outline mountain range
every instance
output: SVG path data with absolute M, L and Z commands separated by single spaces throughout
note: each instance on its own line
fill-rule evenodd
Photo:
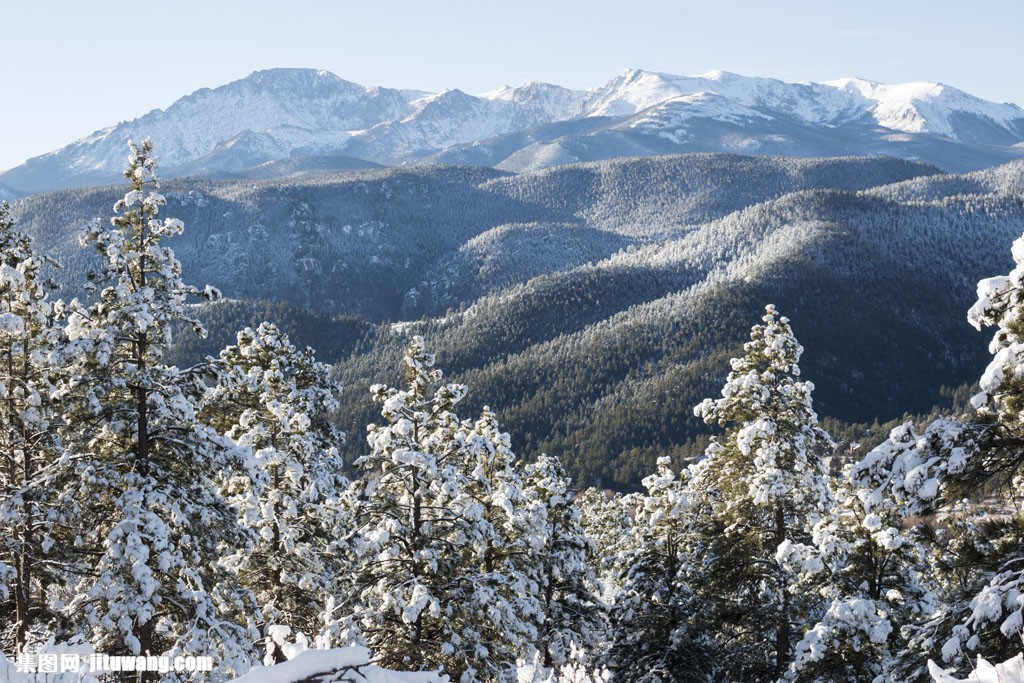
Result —
M 99 131 L 0 174 L 0 188 L 8 195 L 118 182 L 128 139 L 153 138 L 163 177 L 253 178 L 258 179 L 300 177 L 329 172 L 415 164 L 467 164 L 517 172 L 586 161 L 692 152 L 721 152 L 812 157 L 888 155 L 930 163 L 950 173 L 977 170 L 1024 157 L 1024 112 L 1017 105 L 991 103 L 944 84 L 926 83 L 888 85 L 852 78 L 822 83 L 795 83 L 716 72 L 690 78 L 633 69 L 588 92 L 535 82 L 476 95 L 453 89 L 437 93 L 362 86 L 321 70 L 273 69 L 183 97 L 168 107 Z

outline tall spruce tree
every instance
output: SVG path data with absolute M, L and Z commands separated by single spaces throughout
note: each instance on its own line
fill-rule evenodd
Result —
M 203 328 L 188 315 L 188 297 L 216 294 L 211 289 L 201 291 L 182 282 L 180 265 L 165 240 L 183 231 L 181 220 L 157 218 L 164 199 L 158 192 L 149 140 L 138 146 L 131 144 L 127 172 L 129 191 L 116 204 L 110 226 L 95 225 L 83 236 L 83 244 L 94 243 L 103 263 L 95 280 L 98 291 L 90 304 L 72 300 L 67 321 L 69 379 L 63 390 L 66 408 L 63 434 L 70 451 L 62 504 L 78 516 L 82 529 L 75 541 L 83 559 L 79 581 L 65 611 L 99 649 L 110 653 L 209 654 L 226 670 L 245 668 L 254 636 L 242 613 L 252 607 L 219 559 L 251 542 L 248 534 L 237 525 L 237 514 L 217 492 L 213 476 L 243 467 L 243 452 L 198 419 L 197 405 L 205 388 L 203 367 L 180 370 L 161 361 L 177 327 Z
M 339 450 L 345 436 L 329 421 L 340 389 L 330 377 L 330 367 L 316 361 L 313 349 L 298 350 L 274 324 L 263 323 L 255 330 L 247 328 L 237 333 L 237 344 L 222 350 L 217 368 L 217 381 L 204 398 L 202 417 L 209 424 L 254 453 L 254 471 L 238 471 L 223 480 L 223 494 L 237 507 L 241 525 L 255 532 L 255 546 L 229 558 L 243 585 L 255 594 L 265 627 L 284 625 L 312 636 L 319 630 L 327 600 L 344 570 L 337 561 L 347 555 L 335 546 L 348 527 L 339 498 L 347 483 Z
M 504 452 L 505 438 L 494 443 L 488 418 L 479 429 L 472 422 L 461 422 L 453 410 L 466 394 L 465 386 L 440 383 L 443 376 L 419 337 L 414 337 L 404 359 L 406 388 L 371 387 L 387 424 L 369 426 L 370 453 L 357 461 L 365 478 L 355 483 L 358 495 L 353 577 L 356 589 L 349 608 L 355 628 L 383 666 L 420 670 L 441 669 L 459 681 L 500 680 L 514 675 L 515 659 L 509 639 L 517 643 L 529 629 L 509 603 L 507 589 L 518 585 L 519 578 L 506 573 L 508 556 L 495 542 L 504 536 L 496 532 L 486 507 L 499 502 L 486 469 L 511 455 Z M 521 496 L 505 489 L 503 497 Z
M 17 229 L 6 202 L 0 204 L 0 451 L 3 464 L 0 468 L 0 643 L 5 651 L 21 652 L 36 631 L 48 611 L 41 598 L 45 586 L 53 581 L 53 569 L 60 561 L 44 552 L 54 542 L 49 528 L 54 521 L 54 497 L 51 483 L 62 451 L 55 431 L 59 410 L 52 399 L 59 367 L 56 358 L 62 339 L 56 315 L 60 307 L 49 300 L 50 288 L 41 270 L 47 261 L 35 253 L 32 239 Z
M 713 439 L 703 459 L 690 468 L 688 493 L 700 526 L 696 548 L 704 573 L 701 600 L 713 610 L 710 617 L 717 626 L 722 662 L 728 662 L 730 674 L 744 680 L 775 680 L 786 674 L 792 654 L 795 634 L 820 608 L 820 598 L 801 588 L 801 582 L 821 564 L 810 545 L 813 527 L 831 504 L 823 458 L 831 449 L 831 439 L 818 423 L 811 401 L 812 383 L 800 379 L 799 359 L 803 351 L 787 321 L 769 304 L 760 324 L 753 327 L 742 357 L 734 359 L 720 399 L 707 399 L 694 409 L 697 416 L 724 429 L 724 434 Z

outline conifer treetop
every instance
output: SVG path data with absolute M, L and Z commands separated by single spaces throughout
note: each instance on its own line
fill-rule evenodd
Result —
M 97 222 L 88 227 L 79 240 L 83 246 L 93 243 L 104 261 L 89 288 L 103 287 L 97 300 L 88 310 L 76 301 L 72 302 L 68 331 L 71 338 L 90 337 L 101 346 L 113 343 L 112 339 L 98 339 L 97 321 L 103 320 L 109 328 L 116 329 L 118 337 L 142 335 L 146 338 L 149 350 L 158 356 L 171 340 L 171 321 L 180 321 L 190 326 L 199 337 L 207 334 L 200 322 L 190 315 L 187 306 L 189 296 L 195 296 L 210 300 L 219 298 L 220 292 L 209 285 L 201 290 L 185 283 L 181 278 L 181 265 L 170 248 L 162 244 L 165 239 L 181 234 L 184 228 L 182 221 L 172 218 L 159 220 L 159 210 L 167 201 L 159 192 L 151 144 L 147 138 L 140 147 L 131 142 L 126 177 L 131 185 L 129 191 L 115 203 L 110 228 Z
M 731 369 L 719 399 L 706 399 L 694 408 L 694 414 L 709 424 L 715 424 L 727 430 L 726 442 L 716 438 L 707 452 L 710 458 L 722 457 L 724 448 L 735 448 L 740 465 L 730 476 L 745 480 L 754 504 L 766 504 L 785 499 L 802 506 L 820 507 L 828 498 L 821 478 L 821 455 L 833 442 L 820 426 L 812 405 L 813 383 L 800 380 L 799 358 L 804 350 L 796 339 L 786 317 L 780 316 L 773 305 L 767 305 L 761 323 L 752 328 L 750 341 L 744 345 L 745 355 L 731 360 Z M 695 471 L 701 473 L 708 466 L 698 466 Z

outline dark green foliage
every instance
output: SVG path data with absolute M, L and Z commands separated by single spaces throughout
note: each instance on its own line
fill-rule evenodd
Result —
M 236 331 L 248 327 L 257 327 L 262 322 L 271 322 L 295 340 L 295 345 L 300 348 L 313 347 L 321 361 L 332 364 L 354 352 L 359 342 L 374 327 L 362 318 L 341 314 L 330 314 L 319 310 L 294 307 L 282 302 L 221 300 L 196 306 L 192 312 L 208 331 L 206 337 L 184 334 L 175 335 L 173 345 L 167 355 L 168 361 L 183 366 L 193 365 L 209 356 L 216 356 L 220 350 L 234 342 Z

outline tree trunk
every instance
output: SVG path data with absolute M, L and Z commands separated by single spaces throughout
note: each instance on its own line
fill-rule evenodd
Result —
M 23 514 L 18 535 L 20 543 L 14 557 L 15 571 L 15 616 L 16 620 L 15 643 L 16 652 L 21 653 L 27 642 L 31 619 L 30 613 L 31 605 L 32 560 L 31 551 L 33 536 L 32 500 L 29 492 L 25 491 L 23 498 Z M 21 480 L 22 485 L 26 484 L 34 477 L 31 453 L 24 428 L 20 423 L 11 385 L 7 403 L 8 445 L 9 449 L 8 458 L 9 480 L 12 485 Z M 9 352 L 7 356 L 7 377 L 9 383 L 15 378 L 15 366 L 13 353 Z M 28 340 L 24 338 L 23 365 L 21 372 L 21 380 L 28 376 Z M 21 457 L 19 463 L 17 443 L 21 446 Z
M 790 603 L 789 594 L 784 585 L 780 586 L 782 593 L 782 599 L 776 625 L 776 677 L 781 678 L 787 670 L 790 651 L 790 624 L 789 613 Z M 774 540 L 775 548 L 785 540 L 786 529 L 785 522 L 785 510 L 782 504 L 778 503 L 775 507 L 774 514 L 775 519 Z
M 144 656 L 151 654 L 157 654 L 155 640 L 155 635 L 152 620 L 144 624 L 136 624 L 133 631 L 140 644 L 140 654 Z M 154 671 L 139 671 L 137 674 L 138 683 L 155 683 L 159 677 L 159 673 Z
M 27 491 L 24 496 L 25 511 L 21 531 L 21 543 L 18 553 L 16 587 L 15 585 L 17 626 L 16 635 L 16 651 L 21 652 L 27 643 L 29 629 L 31 622 L 31 593 L 33 568 L 32 564 L 32 548 L 34 543 L 32 505 L 31 494 Z M 26 483 L 33 476 L 30 450 L 26 446 L 23 450 L 23 472 Z

